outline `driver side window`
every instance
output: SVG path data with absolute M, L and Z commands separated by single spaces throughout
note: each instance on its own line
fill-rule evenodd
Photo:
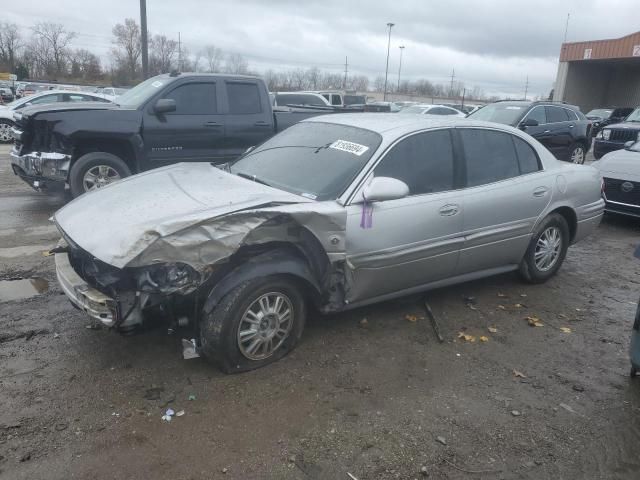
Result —
M 402 181 L 409 186 L 409 195 L 416 195 L 440 192 L 454 189 L 454 159 L 452 141 L 450 130 L 438 130 L 415 134 L 403 139 L 392 148 L 375 168 L 374 173 L 375 177 L 391 177 Z
M 176 100 L 176 111 L 167 113 L 173 115 L 204 115 L 217 113 L 216 92 L 215 83 L 190 83 L 179 86 L 164 96 L 164 98 Z
M 539 125 L 546 124 L 547 120 L 545 111 L 544 107 L 540 106 L 538 106 L 531 110 L 527 116 L 526 119 L 530 119 L 535 120 L 537 121 Z

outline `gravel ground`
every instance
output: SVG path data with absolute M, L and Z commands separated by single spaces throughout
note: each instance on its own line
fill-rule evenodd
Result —
M 426 296 L 439 322 L 446 342 L 438 343 L 421 307 L 422 297 L 410 297 L 328 317 L 313 315 L 298 349 L 281 361 L 262 370 L 227 377 L 201 359 L 181 360 L 178 336 L 168 336 L 162 326 L 143 335 L 124 337 L 106 330 L 84 328 L 92 324 L 68 303 L 55 282 L 52 259 L 41 252 L 54 245 L 58 235 L 46 220 L 65 200 L 33 192 L 11 173 L 7 147 L 0 147 L 0 279 L 41 277 L 50 282 L 48 291 L 27 300 L 0 302 L 0 479 L 217 479 L 409 479 L 426 477 L 442 479 L 640 479 L 640 379 L 630 380 L 627 350 L 635 304 L 640 294 L 640 271 L 631 251 L 639 239 L 639 221 L 607 217 L 594 236 L 571 248 L 560 274 L 545 285 L 528 286 L 509 274 L 431 292 Z M 186 413 L 168 423 L 160 420 L 167 407 Z M 538 316 L 543 327 L 529 327 L 526 316 Z M 458 338 L 460 332 L 476 337 L 474 343 Z

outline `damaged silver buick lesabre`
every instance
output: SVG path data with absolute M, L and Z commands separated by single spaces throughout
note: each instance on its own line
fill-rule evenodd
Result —
M 54 215 L 63 239 L 55 254 L 58 281 L 73 304 L 109 327 L 127 331 L 162 317 L 193 330 L 197 349 L 228 373 L 257 368 L 282 357 L 299 343 L 308 308 L 334 312 L 433 288 L 516 269 L 529 282 L 543 282 L 558 272 L 569 246 L 592 232 L 601 220 L 604 205 L 599 174 L 593 167 L 561 163 L 525 132 L 506 126 L 467 120 L 433 120 L 420 117 L 377 114 L 342 114 L 313 118 L 285 130 L 224 169 L 205 163 L 184 163 L 139 174 L 74 200 Z

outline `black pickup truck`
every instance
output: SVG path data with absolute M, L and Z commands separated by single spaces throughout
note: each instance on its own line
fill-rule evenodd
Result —
M 178 162 L 209 162 L 219 164 L 234 160 L 250 147 L 257 145 L 276 133 L 307 117 L 329 112 L 289 108 L 273 112 L 265 82 L 257 77 L 213 74 L 189 74 L 171 73 L 150 78 L 117 98 L 116 103 L 96 103 L 54 104 L 26 108 L 16 116 L 17 123 L 13 130 L 15 142 L 11 155 L 13 171 L 35 189 L 41 191 L 58 190 L 67 183 L 74 197 L 132 174 Z

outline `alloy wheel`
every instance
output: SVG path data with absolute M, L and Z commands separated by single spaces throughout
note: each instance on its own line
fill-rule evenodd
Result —
M 101 188 L 116 181 L 121 179 L 120 174 L 113 168 L 107 165 L 99 165 L 91 168 L 86 172 L 83 178 L 83 187 L 86 192 Z
M 8 142 L 12 139 L 11 130 L 12 126 L 8 123 L 0 122 L 0 141 L 4 142 Z
M 534 254 L 534 260 L 537 268 L 541 271 L 545 272 L 550 270 L 558 261 L 562 247 L 562 235 L 560 229 L 557 227 L 553 226 L 546 229 L 538 239 L 536 243 Z
M 584 164 L 585 156 L 584 149 L 581 147 L 575 147 L 572 152 L 571 157 L 571 159 L 572 163 L 577 164 Z
M 293 320 L 294 310 L 291 300 L 284 294 L 280 292 L 271 292 L 262 295 L 247 308 L 240 321 L 237 332 L 237 341 L 240 352 L 245 357 L 251 360 L 263 360 L 271 356 L 278 350 L 289 335 L 294 324 Z

